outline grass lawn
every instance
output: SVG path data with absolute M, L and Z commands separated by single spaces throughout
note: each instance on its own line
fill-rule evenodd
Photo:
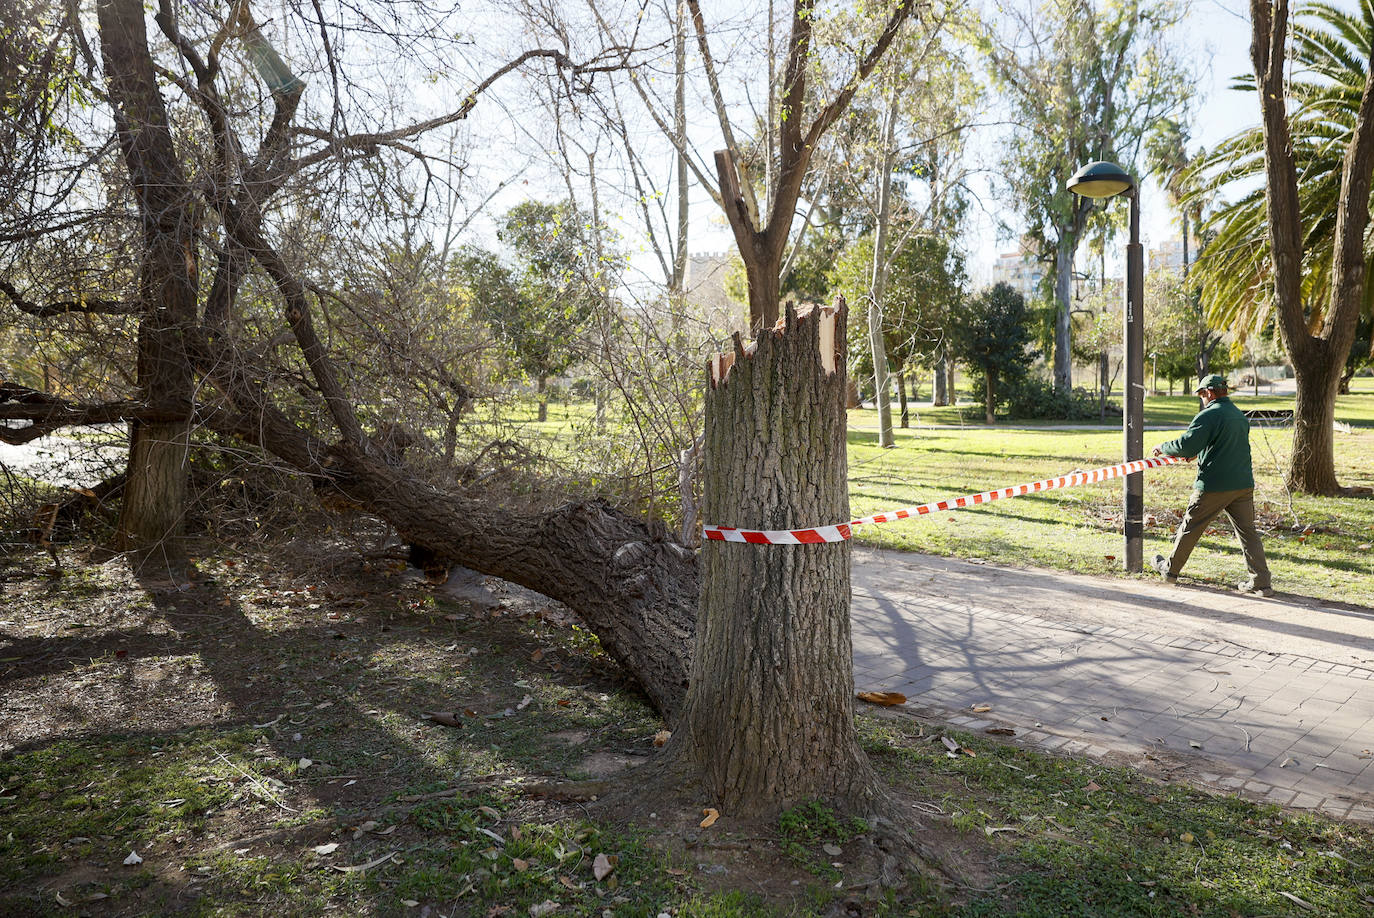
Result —
M 852 511 L 857 516 L 1118 463 L 1122 455 L 1121 428 L 1083 428 L 1051 425 L 945 426 L 896 431 L 896 449 L 878 449 L 875 412 L 868 410 L 850 412 L 850 472 Z M 1099 574 L 1120 574 L 1121 485 L 1119 481 L 1030 495 L 983 506 L 861 529 L 859 540 L 891 548 Z M 1291 427 L 1253 427 L 1251 437 L 1259 514 L 1277 590 L 1374 607 L 1374 498 L 1317 498 L 1289 493 L 1283 482 L 1292 442 Z M 1339 399 L 1336 415 L 1350 430 L 1336 434 L 1337 477 L 1345 486 L 1374 487 L 1374 380 L 1361 379 L 1352 394 Z M 1145 483 L 1145 555 L 1167 552 L 1195 475 L 1190 465 L 1147 471 Z M 1221 585 L 1237 582 L 1246 574 L 1233 535 L 1224 520 L 1201 542 L 1185 570 L 1184 578 Z M 1197 409 L 1192 396 L 1151 397 L 1146 403 L 1146 450 L 1179 434 Z M 1291 397 L 1236 398 L 1243 407 L 1290 407 Z
M 981 916 L 1367 916 L 1374 901 L 1374 829 L 1207 794 L 1136 771 L 1038 753 L 887 711 L 863 712 L 859 724 L 864 748 L 893 789 L 895 805 L 917 816 L 944 873 L 916 872 L 901 889 L 879 886 L 869 826 L 810 802 L 767 825 L 740 825 L 727 813 L 709 829 L 698 826 L 704 801 L 691 795 L 651 801 L 648 817 L 630 824 L 616 807 L 665 726 L 624 683 L 592 638 L 533 594 L 501 593 L 495 608 L 458 599 L 330 544 L 302 542 L 255 554 L 223 553 L 200 559 L 201 576 L 189 590 L 131 577 L 120 561 L 88 561 L 58 582 L 45 577 L 42 555 L 13 560 L 0 632 L 0 916 L 198 916 L 660 916 L 711 918 L 784 915 Z M 543 788 L 592 777 L 619 791 L 549 796 Z M 968 751 L 951 758 L 941 735 Z

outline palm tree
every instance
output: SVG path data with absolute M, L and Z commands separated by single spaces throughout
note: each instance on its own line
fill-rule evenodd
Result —
M 1369 65 L 1374 32 L 1374 0 L 1362 0 L 1355 13 L 1320 2 L 1298 7 L 1292 31 L 1291 76 L 1284 89 L 1292 110 L 1287 120 L 1296 185 L 1295 267 L 1301 272 L 1296 284 L 1276 276 L 1271 239 L 1269 185 L 1277 179 L 1267 173 L 1274 150 L 1261 125 L 1233 136 L 1186 170 L 1184 180 L 1194 182 L 1182 201 L 1201 210 L 1220 190 L 1234 182 L 1257 187 L 1235 202 L 1213 209 L 1198 229 L 1209 241 L 1194 267 L 1212 327 L 1237 329 L 1242 337 L 1275 322 L 1282 330 L 1285 347 L 1299 376 L 1298 415 L 1309 404 L 1308 418 L 1299 418 L 1288 484 L 1298 490 L 1328 493 L 1336 490 L 1333 459 L 1329 444 L 1336 389 L 1333 366 L 1343 365 L 1347 354 L 1326 351 L 1348 349 L 1358 315 L 1371 309 L 1371 234 L 1367 219 L 1361 227 L 1364 253 L 1359 309 L 1336 308 L 1349 291 L 1349 279 L 1333 279 L 1338 241 L 1338 214 L 1347 186 L 1343 173 L 1361 123 L 1360 113 L 1369 89 Z M 1255 76 L 1238 77 L 1232 88 L 1255 91 Z M 1304 377 L 1311 381 L 1304 394 Z

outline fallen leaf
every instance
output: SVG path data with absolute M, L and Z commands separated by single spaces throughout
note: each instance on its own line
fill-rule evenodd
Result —
M 124 859 L 123 864 L 129 866 L 134 866 L 143 863 L 143 858 L 135 851 L 131 850 L 130 854 Z
M 518 858 L 514 858 L 512 861 L 513 868 L 518 872 L 523 872 L 527 871 L 530 865 L 528 861 Z
M 843 852 L 840 847 L 832 844 L 824 844 L 822 847 L 823 852 L 828 855 L 834 857 L 840 856 Z
M 971 710 L 975 713 L 985 713 L 992 710 L 991 706 L 987 704 L 976 704 L 971 706 Z
M 544 902 L 536 904 L 530 906 L 528 911 L 531 918 L 540 918 L 553 912 L 558 908 L 558 903 L 551 900 L 545 900 Z
M 1101 790 L 1100 784 L 1099 786 L 1093 781 L 1091 781 L 1082 789 L 1086 792 L 1090 793 L 1096 791 Z
M 500 812 L 489 806 L 482 805 L 477 808 L 479 812 L 493 819 L 500 819 Z
M 365 834 L 371 831 L 377 827 L 377 822 L 369 820 L 358 826 L 353 835 L 353 840 L 358 840 Z
M 656 747 L 661 747 L 665 745 L 671 737 L 671 731 L 663 730 L 657 732 L 653 739 L 653 745 Z
M 558 699 L 556 703 L 560 706 L 569 706 L 572 702 L 568 699 Z
M 960 752 L 969 757 L 976 757 L 977 755 L 975 751 L 967 747 L 961 747 Z
M 671 868 L 667 868 L 667 872 L 669 875 L 681 877 L 686 875 L 686 871 L 681 869 Z
M 1298 764 L 1297 760 L 1291 757 L 1286 757 L 1279 767 L 1284 768 L 1294 765 Z
M 412 908 L 416 907 L 420 904 L 418 900 L 406 899 L 401 901 L 402 905 L 408 908 Z
M 526 694 L 518 704 L 517 706 L 517 710 L 522 710 L 530 704 L 533 700 L 531 695 Z
M 984 829 L 985 835 L 990 836 L 1003 832 L 1014 832 L 1019 831 L 1017 827 L 1013 826 L 1007 826 L 997 827 L 985 826 Z
M 374 835 L 381 836 L 387 836 L 396 832 L 398 827 L 396 825 L 392 825 L 387 828 L 375 831 Z
M 452 727 L 461 727 L 462 723 L 458 715 L 452 712 L 444 711 L 437 711 L 433 712 L 426 712 L 424 717 L 435 723 Z
M 893 706 L 903 704 L 908 700 L 905 695 L 894 692 L 874 692 L 866 691 L 857 693 L 856 697 L 860 700 L 870 703 L 883 706 Z
M 538 662 L 542 660 L 544 656 L 544 651 L 541 649 L 537 649 L 531 653 L 530 658 L 531 662 Z
M 1180 842 L 1187 844 L 1192 844 L 1196 838 L 1191 832 L 1182 832 L 1179 837 Z
M 511 835 L 514 840 L 517 841 L 521 840 L 523 834 L 521 830 L 518 826 L 513 826 L 511 829 Z
M 618 857 L 612 856 L 608 856 L 603 853 L 598 853 L 595 858 L 593 864 L 593 874 L 596 880 L 601 881 L 613 873 L 618 863 Z
M 321 855 L 326 855 L 331 854 L 339 848 L 339 843 L 326 843 L 314 847 L 314 853 Z
M 1189 746 L 1193 748 L 1199 749 L 1203 748 L 1203 744 L 1197 741 L 1191 740 L 1189 742 Z
M 940 739 L 944 746 L 951 752 L 958 752 L 960 746 L 958 742 L 946 736 L 941 735 Z
M 699 824 L 699 828 L 708 828 L 715 824 L 719 817 L 719 812 L 713 808 L 704 808 L 702 812 L 705 817 Z
M 560 875 L 558 878 L 560 883 L 570 890 L 577 891 L 578 887 L 576 883 L 565 875 Z
M 298 769 L 303 770 L 307 769 L 313 765 L 313 760 L 306 758 L 302 758 L 298 760 Z
M 56 902 L 63 907 L 70 907 L 73 903 L 63 897 L 60 891 L 55 893 Z

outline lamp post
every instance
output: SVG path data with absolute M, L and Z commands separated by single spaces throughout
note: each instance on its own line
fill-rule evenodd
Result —
M 1143 454 L 1144 349 L 1143 344 L 1143 252 L 1139 235 L 1139 198 L 1137 182 L 1116 164 L 1099 161 L 1085 164 L 1068 180 L 1067 189 L 1083 197 L 1104 199 L 1126 194 L 1130 203 L 1130 235 L 1127 252 L 1123 329 L 1125 360 L 1125 402 L 1123 414 L 1124 459 L 1128 462 L 1141 459 Z M 1143 568 L 1143 472 L 1126 476 L 1123 488 L 1124 520 L 1124 567 L 1127 572 L 1141 572 Z

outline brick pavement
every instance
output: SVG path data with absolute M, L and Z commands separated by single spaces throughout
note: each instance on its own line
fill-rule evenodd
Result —
M 1021 570 L 855 546 L 853 632 L 857 688 L 903 692 L 912 707 L 974 733 L 996 725 L 1016 729 L 1015 741 L 1041 749 L 1163 766 L 1185 764 L 1193 782 L 1277 804 L 1374 822 L 1374 610 L 1295 597 L 1256 598 L 1201 587 L 1169 586 L 1153 580 L 1086 577 L 1040 570 Z M 984 705 L 992 710 L 974 715 L 971 708 Z

